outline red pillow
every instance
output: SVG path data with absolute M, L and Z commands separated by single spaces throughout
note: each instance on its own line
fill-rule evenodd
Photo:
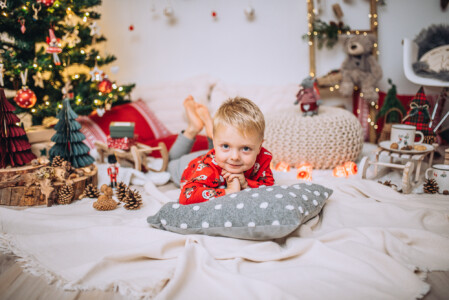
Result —
M 141 143 L 145 144 L 149 141 L 165 137 L 172 134 L 162 123 L 156 116 L 147 106 L 142 100 L 113 107 L 111 110 L 105 112 L 105 114 L 101 117 L 95 112 L 88 117 L 99 126 L 106 135 L 109 135 L 109 126 L 111 122 L 135 122 L 135 135 L 137 135 L 137 141 Z
M 88 117 L 80 116 L 77 120 L 83 127 L 79 130 L 87 137 L 84 141 L 91 149 L 95 148 L 94 142 L 98 141 L 106 143 L 107 135 L 109 135 L 109 124 L 114 121 L 131 122 L 135 122 L 135 134 L 139 143 L 145 144 L 153 147 L 157 146 L 159 142 L 164 142 L 167 148 L 170 149 L 178 134 L 172 134 L 162 123 L 156 116 L 154 112 L 146 105 L 144 101 L 138 99 L 138 101 L 117 106 L 108 111 L 101 117 L 95 112 Z M 207 149 L 208 145 L 206 136 L 198 136 L 193 146 L 192 151 Z M 160 157 L 160 152 L 155 152 L 150 155 L 156 157 Z

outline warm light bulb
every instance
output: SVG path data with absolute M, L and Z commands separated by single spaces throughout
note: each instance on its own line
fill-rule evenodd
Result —
M 61 103 L 60 105 L 59 103 L 58 108 L 62 108 L 63 107 Z
M 101 58 L 99 54 L 96 58 L 98 60 L 102 59 Z
M 83 50 L 79 51 L 82 53 L 80 54 L 85 54 L 85 51 Z
M 123 91 L 123 87 L 119 87 L 118 89 L 119 91 Z
M 47 106 L 50 105 L 49 101 L 46 101 L 45 103 Z
M 113 89 L 117 89 L 117 85 L 115 83 L 112 85 Z

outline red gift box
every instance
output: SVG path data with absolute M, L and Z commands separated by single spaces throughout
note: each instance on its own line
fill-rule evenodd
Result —
M 129 150 L 132 146 L 136 144 L 137 142 L 136 138 L 130 138 L 126 137 L 120 138 L 113 138 L 109 136 L 107 138 L 107 142 L 108 148 L 111 148 L 125 150 Z

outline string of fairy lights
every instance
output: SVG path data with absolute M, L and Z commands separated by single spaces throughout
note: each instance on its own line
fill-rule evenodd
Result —
M 313 24 L 315 20 L 318 10 L 314 7 L 313 0 L 307 0 L 308 10 L 307 16 L 308 22 L 308 30 L 307 34 L 309 38 L 308 43 L 309 48 L 311 69 L 309 73 L 310 77 L 315 77 L 316 73 L 315 68 L 315 38 L 319 33 L 313 29 Z M 371 30 L 350 30 L 344 31 L 338 30 L 338 35 L 362 35 L 366 36 L 369 34 L 375 34 L 377 38 L 378 18 L 378 14 L 369 12 L 368 17 L 370 21 Z M 378 126 L 372 116 L 368 116 L 366 121 L 369 125 L 375 129 L 378 129 Z M 378 48 L 378 44 L 376 41 L 373 45 L 373 54 L 377 58 L 380 53 Z M 333 86 L 329 87 L 330 92 L 338 91 L 340 87 L 338 83 Z M 376 102 L 372 101 L 370 105 L 373 109 L 377 110 L 380 108 Z M 371 6 L 373 7 L 378 4 L 379 0 L 371 0 Z M 357 110 L 357 114 L 360 115 L 361 111 L 359 107 Z M 354 86 L 354 90 L 358 91 L 359 87 Z M 375 87 L 376 92 L 379 92 L 379 88 Z M 360 97 L 364 98 L 363 97 L 363 93 L 360 93 Z

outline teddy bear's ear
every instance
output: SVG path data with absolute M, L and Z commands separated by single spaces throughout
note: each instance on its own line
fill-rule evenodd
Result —
M 375 35 L 371 34 L 368 34 L 367 37 L 372 44 L 376 43 L 377 39 Z

